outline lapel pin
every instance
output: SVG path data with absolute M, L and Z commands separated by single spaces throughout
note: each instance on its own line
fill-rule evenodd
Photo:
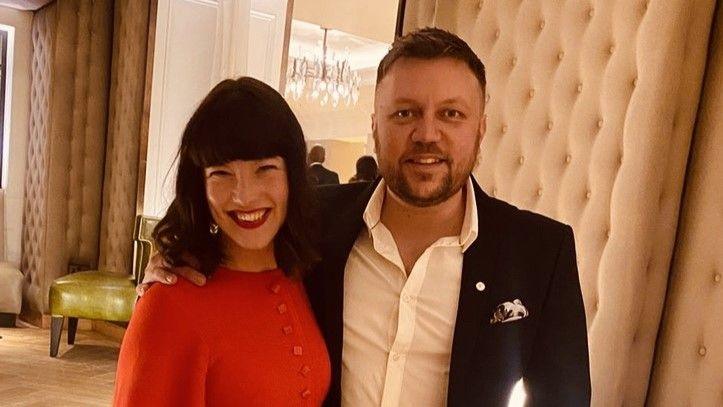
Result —
M 481 292 L 485 290 L 486 286 L 482 281 L 476 283 L 476 289 Z

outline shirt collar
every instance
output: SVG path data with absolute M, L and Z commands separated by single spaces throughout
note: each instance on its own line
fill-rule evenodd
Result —
M 470 175 L 464 187 L 466 198 L 464 218 L 459 239 L 459 244 L 464 252 L 473 244 L 478 235 L 478 215 L 474 188 L 472 180 Z M 367 227 L 367 230 L 371 237 L 371 230 L 378 225 L 380 221 L 381 211 L 387 188 L 385 181 L 382 178 L 373 192 L 363 214 L 363 219 Z

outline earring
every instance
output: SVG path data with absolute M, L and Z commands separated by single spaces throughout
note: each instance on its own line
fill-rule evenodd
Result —
M 219 226 L 215 223 L 212 222 L 210 225 L 209 230 L 210 234 L 215 235 L 217 235 L 219 230 Z

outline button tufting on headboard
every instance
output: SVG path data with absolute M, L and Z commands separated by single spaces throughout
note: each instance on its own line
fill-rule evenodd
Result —
M 451 30 L 470 43 L 486 65 L 490 98 L 486 105 L 488 135 L 484 138 L 475 175 L 482 187 L 497 197 L 573 225 L 588 319 L 594 406 L 645 405 L 674 242 L 689 146 L 700 94 L 714 0 L 595 0 L 583 1 L 421 0 L 406 2 L 412 8 L 434 9 L 426 21 L 421 14 L 405 16 L 405 29 L 433 24 Z

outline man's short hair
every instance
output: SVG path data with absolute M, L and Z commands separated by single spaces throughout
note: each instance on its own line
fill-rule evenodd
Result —
M 309 164 L 318 163 L 323 163 L 325 160 L 325 150 L 323 146 L 316 144 L 310 150 L 308 154 L 308 158 Z
M 400 58 L 416 58 L 429 60 L 443 58 L 450 58 L 465 62 L 474 74 L 483 90 L 486 86 L 485 66 L 466 42 L 454 34 L 438 28 L 428 27 L 413 31 L 395 39 L 390 50 L 383 58 L 378 66 L 376 83 L 377 87 L 396 61 Z

